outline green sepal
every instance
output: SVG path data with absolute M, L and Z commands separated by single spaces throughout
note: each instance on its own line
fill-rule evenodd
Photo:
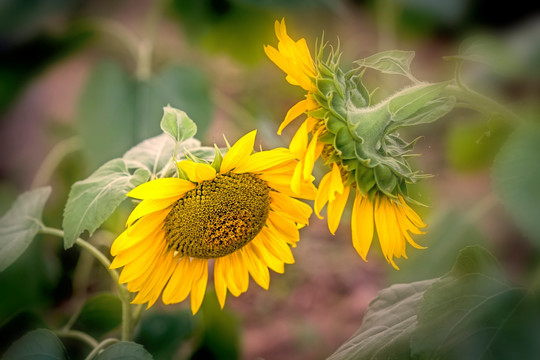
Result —
M 214 159 L 211 164 L 211 165 L 218 173 L 220 170 L 220 169 L 223 157 L 221 153 L 221 152 L 217 146 L 218 145 L 214 145 L 215 149 L 215 154 Z
M 336 117 L 332 115 L 327 119 L 325 119 L 325 124 L 327 128 L 331 133 L 336 134 L 343 128 L 347 128 L 347 124 L 343 121 Z
M 374 168 L 374 172 L 375 180 L 379 189 L 387 195 L 393 197 L 395 197 L 394 190 L 398 184 L 397 178 L 390 168 L 386 166 L 381 164 L 381 165 Z
M 349 129 L 346 127 L 342 127 L 337 133 L 334 139 L 334 148 L 341 152 L 341 159 L 352 159 L 356 158 L 355 149 L 355 142 L 350 133 Z
M 324 119 L 327 117 L 328 111 L 328 110 L 322 107 L 320 107 L 316 109 L 311 111 L 308 111 L 307 114 L 309 116 L 316 119 Z
M 429 102 L 437 97 L 448 84 L 448 82 L 441 82 L 443 83 L 427 84 L 420 84 L 406 88 L 390 97 L 390 98 L 386 100 L 388 109 L 389 112 L 393 121 L 397 122 L 404 121 L 426 105 Z
M 329 144 L 333 145 L 334 144 L 335 134 L 332 134 L 334 133 L 328 131 L 318 137 L 318 141 L 324 144 Z
M 176 163 L 177 166 L 176 166 L 179 178 L 182 179 L 190 181 L 188 175 L 178 166 L 179 162 Z
M 362 194 L 366 195 L 376 184 L 373 170 L 360 165 L 356 169 L 355 173 L 356 187 Z
M 316 86 L 318 90 L 323 96 L 327 96 L 334 91 L 334 87 L 335 85 L 334 81 L 331 80 L 326 78 L 317 78 L 316 81 Z

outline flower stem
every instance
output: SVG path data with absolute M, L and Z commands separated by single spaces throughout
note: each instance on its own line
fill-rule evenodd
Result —
M 126 287 L 119 283 L 119 276 L 116 270 L 110 268 L 111 263 L 107 257 L 90 243 L 80 238 L 78 238 L 75 243 L 93 255 L 105 268 L 118 289 L 119 296 L 122 302 L 122 326 L 121 339 L 124 341 L 130 341 L 132 334 L 132 316 L 130 300 L 130 294 Z M 64 234 L 63 230 L 47 227 L 43 225 L 39 232 L 46 234 L 57 236 L 63 238 Z
M 58 330 L 53 332 L 60 337 L 77 339 L 83 342 L 84 342 L 93 348 L 97 347 L 99 345 L 97 340 L 94 339 L 94 338 L 87 334 L 83 332 L 74 330 Z
M 102 341 L 102 342 L 95 346 L 93 350 L 89 353 L 85 359 L 86 360 L 90 360 L 94 358 L 100 351 L 106 347 L 115 343 L 119 342 L 119 339 L 109 338 Z

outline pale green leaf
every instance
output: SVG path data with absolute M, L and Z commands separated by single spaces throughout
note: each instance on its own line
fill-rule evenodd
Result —
M 137 344 L 133 342 L 124 342 L 124 341 L 115 344 L 107 348 L 94 359 L 97 360 L 152 360 L 153 358 L 144 348 L 142 345 Z
M 68 360 L 69 358 L 63 344 L 53 332 L 45 329 L 37 329 L 26 334 L 12 345 L 5 354 L 3 359 L 8 360 Z
M 413 126 L 421 124 L 425 124 L 433 122 L 441 118 L 450 112 L 454 108 L 456 100 L 452 97 L 445 97 L 432 100 L 427 103 L 417 111 L 410 116 L 399 121 L 393 121 L 387 129 L 387 132 L 391 132 L 396 130 L 399 128 L 407 126 Z
M 43 208 L 51 192 L 50 186 L 26 192 L 20 195 L 10 209 L 0 219 L 0 271 L 2 271 L 14 262 L 27 248 L 41 228 Z
M 538 159 L 540 152 L 540 124 L 529 124 L 520 127 L 511 135 L 495 159 L 492 174 L 494 187 L 501 200 L 512 218 L 537 247 L 540 247 L 540 223 L 539 219 L 540 209 L 540 163 Z
M 426 291 L 417 316 L 418 324 L 411 339 L 411 352 L 413 357 L 424 359 L 477 360 L 498 358 L 505 359 L 531 359 L 536 357 L 540 349 L 537 337 L 540 326 L 537 301 L 532 294 L 523 289 L 513 287 L 507 281 L 495 258 L 486 250 L 476 245 L 465 249 L 461 252 L 452 272 L 435 283 Z
M 149 171 L 143 168 L 139 168 L 132 174 L 129 172 L 125 161 L 121 159 L 114 159 L 105 164 L 86 179 L 76 182 L 71 188 L 64 211 L 63 227 L 65 234 L 64 245 L 66 249 L 72 246 L 81 233 L 87 230 L 90 235 L 108 218 L 126 197 L 126 194 L 132 189 L 148 180 L 150 175 Z
M 184 111 L 169 106 L 163 108 L 164 113 L 160 124 L 161 128 L 164 132 L 168 134 L 178 143 L 183 141 L 194 136 L 197 131 L 197 127 L 195 123 L 189 117 Z
M 123 159 L 129 169 L 145 169 L 154 176 L 160 172 L 171 160 L 174 154 L 175 142 L 168 134 L 162 134 L 146 140 L 133 147 L 123 155 Z M 198 141 L 193 139 L 196 143 Z
M 361 66 L 374 69 L 384 73 L 402 75 L 407 77 L 411 76 L 410 65 L 415 55 L 415 51 L 388 50 L 370 56 L 356 62 Z
M 388 100 L 388 109 L 392 117 L 393 121 L 399 122 L 404 120 L 411 116 L 430 102 L 436 98 L 447 85 L 446 83 L 436 83 L 434 84 L 420 84 L 409 87 L 391 96 Z
M 377 296 L 370 304 L 360 329 L 333 354 L 329 358 L 329 360 L 364 359 L 409 359 L 409 341 L 416 324 L 417 312 L 426 290 L 436 280 L 426 280 L 407 284 L 400 284 L 381 290 Z

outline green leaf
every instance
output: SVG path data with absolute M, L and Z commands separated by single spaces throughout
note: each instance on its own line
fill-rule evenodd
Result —
M 93 337 L 98 338 L 117 327 L 121 324 L 122 318 L 122 304 L 120 300 L 117 296 L 110 293 L 102 293 L 94 296 L 88 299 L 81 309 L 74 324 L 74 327 L 92 335 Z
M 119 157 L 132 146 L 150 137 L 159 135 L 161 131 L 159 121 L 163 114 L 163 107 L 169 104 L 174 107 L 183 109 L 196 120 L 200 136 L 208 127 L 212 118 L 212 102 L 210 98 L 209 83 L 207 76 L 197 69 L 185 67 L 173 67 L 165 69 L 146 80 L 139 80 L 124 71 L 119 65 L 109 62 L 104 62 L 97 65 L 83 91 L 78 110 L 78 119 L 80 134 L 84 141 L 86 152 L 93 164 L 102 164 L 114 157 Z
M 374 69 L 384 73 L 402 75 L 407 77 L 411 76 L 410 65 L 415 55 L 414 51 L 390 50 L 377 53 L 361 60 L 356 61 L 360 66 Z
M 501 149 L 495 160 L 492 172 L 493 181 L 495 190 L 512 218 L 536 246 L 540 247 L 540 223 L 538 215 L 540 211 L 540 163 L 537 158 L 540 153 L 540 124 L 528 124 L 520 127 L 511 135 L 506 143 Z
M 123 155 L 123 159 L 129 169 L 146 169 L 152 176 L 156 176 L 171 160 L 174 154 L 175 142 L 168 134 L 162 134 L 146 140 L 133 147 Z M 198 144 L 198 141 L 194 139 L 190 139 L 190 143 Z
M 477 360 L 498 358 L 507 359 L 534 359 L 540 350 L 540 345 L 537 340 L 537 335 L 540 328 L 538 301 L 532 294 L 523 289 L 512 287 L 507 281 L 495 258 L 486 250 L 477 246 L 471 246 L 462 251 L 452 272 L 435 283 L 426 291 L 417 316 L 418 324 L 411 340 L 411 356 L 423 359 L 473 359 Z
M 174 312 L 168 311 L 145 313 L 141 321 L 137 335 L 135 337 L 135 342 L 143 345 L 152 355 L 157 360 L 164 359 L 172 359 L 182 344 L 193 335 L 194 327 L 194 319 L 190 310 L 186 309 L 182 309 Z
M 195 123 L 188 116 L 185 112 L 174 108 L 169 105 L 163 108 L 164 114 L 161 121 L 160 125 L 162 130 L 169 135 L 178 143 L 183 141 L 194 136 L 197 131 L 197 127 Z
M 118 157 L 132 145 L 136 142 L 135 116 L 136 116 L 135 100 L 136 82 L 118 64 L 111 62 L 100 62 L 92 71 L 80 97 L 77 117 L 79 132 L 83 140 L 86 151 L 94 165 L 102 164 L 114 157 Z
M 416 325 L 417 312 L 426 290 L 436 280 L 427 280 L 425 281 L 394 285 L 379 292 L 376 298 L 372 300 L 366 312 L 360 329 L 333 354 L 329 358 L 329 360 L 378 359 L 409 359 L 409 340 Z
M 26 192 L 20 195 L 10 209 L 0 219 L 0 271 L 4 270 L 9 266 L 25 251 L 40 229 L 42 225 L 42 213 L 46 202 L 50 195 L 51 191 L 50 186 Z
M 45 329 L 38 329 L 28 333 L 14 343 L 5 354 L 3 359 L 8 360 L 61 360 L 65 360 L 70 359 L 62 343 L 54 333 Z
M 145 169 L 138 169 L 132 174 L 129 172 L 125 161 L 121 159 L 114 159 L 105 164 L 88 177 L 87 179 L 76 182 L 71 188 L 64 211 L 63 226 L 65 233 L 64 246 L 66 249 L 71 247 L 82 232 L 88 230 L 90 235 L 103 223 L 126 198 L 126 194 L 132 189 L 148 180 L 150 173 Z
M 433 100 L 429 102 L 419 110 L 410 116 L 400 121 L 393 121 L 388 127 L 386 131 L 389 133 L 406 126 L 412 126 L 434 122 L 447 114 L 455 107 L 456 99 L 452 97 L 446 97 Z
M 451 210 L 444 214 L 440 214 L 437 219 L 432 219 L 427 230 L 427 234 L 417 236 L 413 235 L 414 240 L 422 245 L 427 246 L 427 249 L 411 249 L 407 251 L 408 259 L 399 259 L 395 262 L 400 267 L 400 271 L 391 272 L 389 276 L 391 283 L 418 281 L 442 276 L 451 270 L 460 250 L 469 245 L 484 244 L 485 240 L 482 234 L 475 225 L 475 224 L 468 220 L 466 214 L 455 210 Z
M 94 359 L 97 360 L 153 360 L 153 357 L 146 351 L 142 345 L 137 344 L 133 342 L 119 342 L 107 348 Z
M 388 100 L 388 109 L 392 117 L 392 120 L 398 122 L 403 121 L 425 106 L 439 95 L 444 87 L 446 87 L 447 83 L 436 83 L 434 84 L 420 84 L 409 87 L 391 96 Z

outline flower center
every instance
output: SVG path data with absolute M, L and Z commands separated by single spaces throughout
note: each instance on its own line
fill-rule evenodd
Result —
M 266 223 L 270 207 L 270 189 L 264 181 L 251 174 L 238 174 L 230 173 L 219 174 L 212 180 L 202 182 L 195 188 L 174 203 L 164 222 L 164 229 L 170 249 L 187 256 L 206 259 L 220 257 L 230 254 L 248 244 L 260 231 Z

